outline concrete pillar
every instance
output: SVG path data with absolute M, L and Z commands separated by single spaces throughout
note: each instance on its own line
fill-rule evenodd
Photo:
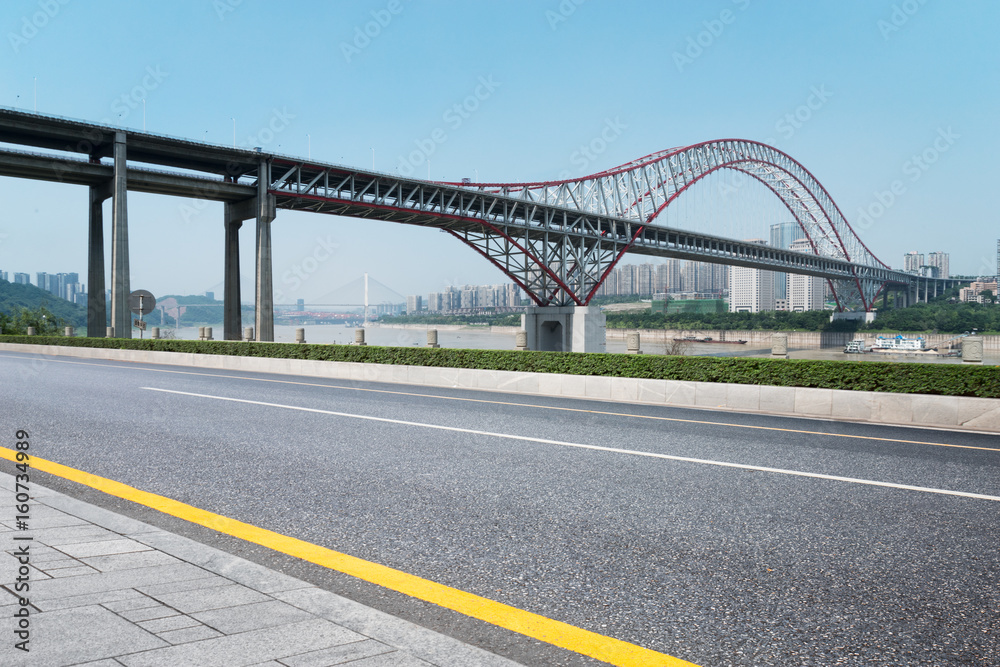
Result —
M 105 290 L 105 274 L 103 220 L 103 203 L 107 198 L 109 187 L 91 186 L 89 190 L 90 199 L 89 208 L 88 276 L 87 323 L 87 337 L 100 337 L 104 334 L 107 324 L 107 312 Z
M 70 326 L 66 326 L 64 329 L 64 336 L 67 337 L 74 337 L 75 334 L 74 327 Z
M 439 348 L 440 346 L 438 342 L 438 330 L 432 329 L 427 331 L 427 346 L 433 348 Z
M 641 354 L 640 343 L 640 334 L 637 332 L 630 332 L 626 334 L 627 349 L 627 353 L 632 354 Z
M 114 170 L 112 194 L 113 205 L 112 236 L 112 311 L 111 320 L 118 337 L 131 339 L 131 315 L 128 302 L 130 290 L 128 228 L 127 220 L 126 144 L 124 132 L 117 132 L 115 136 L 114 151 Z
M 224 340 L 239 340 L 242 326 L 241 311 L 239 241 L 239 231 L 242 225 L 242 219 L 236 219 L 235 206 L 227 202 L 225 206 L 224 295 L 224 329 L 223 336 Z
M 275 205 L 273 197 L 267 194 L 270 177 L 269 165 L 266 160 L 261 160 L 258 169 L 258 183 L 256 227 L 256 293 L 255 297 L 257 340 L 262 341 L 274 341 L 271 236 L 271 223 L 275 217 Z
M 243 330 L 243 339 L 246 343 L 254 340 L 254 327 L 245 327 Z
M 151 332 L 150 338 L 153 340 L 159 339 L 160 337 L 160 328 L 158 327 L 152 327 Z
M 36 335 L 36 327 L 32 327 L 28 326 L 26 330 L 26 335 L 28 336 L 32 336 Z
M 213 337 L 213 331 L 212 327 L 205 327 L 205 340 L 209 341 L 214 340 Z
M 206 327 L 203 326 L 198 328 L 198 340 L 206 340 Z
M 304 328 L 296 328 L 296 336 L 295 334 L 296 343 L 302 344 L 306 343 L 304 331 Z
M 356 329 L 355 332 L 355 344 L 363 346 L 368 344 L 365 341 L 365 329 Z
M 521 330 L 516 332 L 515 339 L 515 345 L 517 350 L 523 351 L 528 349 L 527 337 L 527 333 L 525 330 Z
M 776 332 L 771 336 L 772 348 L 772 358 L 779 358 L 788 359 L 788 334 L 783 332 Z
M 114 335 L 115 330 L 113 326 L 110 326 L 106 327 L 106 332 L 105 337 L 108 338 L 115 338 L 115 333 Z
M 602 352 L 606 350 L 605 330 L 606 324 L 606 317 L 599 307 L 572 306 L 549 306 L 547 307 L 530 307 L 522 315 L 522 327 L 527 335 L 527 348 L 534 350 L 551 351 Z
M 963 362 L 968 363 L 983 364 L 983 339 L 978 336 L 970 336 L 962 339 L 962 348 L 961 357 Z

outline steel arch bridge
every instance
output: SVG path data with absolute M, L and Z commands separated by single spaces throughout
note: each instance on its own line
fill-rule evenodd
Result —
M 564 301 L 586 306 L 604 279 L 626 252 L 638 249 L 644 232 L 681 194 L 712 173 L 728 169 L 746 174 L 770 190 L 786 207 L 805 234 L 815 255 L 854 263 L 849 276 L 827 278 L 840 309 L 857 306 L 869 311 L 887 282 L 872 275 L 869 268 L 892 270 L 872 253 L 860 239 L 825 188 L 804 166 L 777 148 L 749 140 L 724 139 L 656 152 L 620 166 L 577 179 L 545 182 L 476 184 L 477 188 L 534 203 L 585 211 L 610 218 L 625 219 L 639 223 L 627 243 L 567 244 L 564 238 L 513 238 L 500 230 L 486 229 L 479 232 L 453 233 L 519 282 L 539 305 L 557 302 L 561 292 Z M 509 263 L 512 247 L 521 250 L 523 262 L 513 267 Z
M 856 235 L 826 190 L 802 165 L 777 149 L 757 142 L 733 139 L 706 142 L 656 153 L 585 178 L 552 182 L 479 184 L 433 182 L 251 149 L 221 146 L 187 139 L 0 107 L 0 144 L 44 149 L 43 153 L 0 147 L 0 175 L 89 187 L 88 296 L 88 336 L 102 336 L 105 329 L 105 227 L 101 204 L 111 199 L 111 323 L 120 336 L 131 336 L 127 191 L 134 191 L 224 202 L 225 338 L 241 338 L 239 231 L 244 221 L 256 221 L 255 292 L 257 340 L 273 340 L 273 309 L 271 227 L 278 210 L 298 210 L 429 227 L 448 232 L 476 250 L 521 286 L 538 306 L 586 305 L 625 253 L 694 260 L 821 277 L 831 282 L 840 309 L 872 310 L 877 296 L 887 290 L 900 292 L 907 304 L 959 282 L 917 276 L 893 270 L 877 259 Z M 798 252 L 658 224 L 657 217 L 688 189 L 712 173 L 726 169 L 744 173 L 767 187 L 791 213 L 809 240 L 812 252 Z

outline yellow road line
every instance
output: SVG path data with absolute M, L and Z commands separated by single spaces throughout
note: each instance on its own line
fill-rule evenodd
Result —
M 59 360 L 49 360 L 58 363 L 104 367 L 174 374 L 182 374 L 257 382 L 273 383 L 351 391 L 375 393 L 507 406 L 569 412 L 682 423 L 698 424 L 829 437 L 953 448 L 1000 452 L 1000 448 L 996 448 L 883 437 L 812 431 L 808 430 L 691 419 L 677 418 L 565 407 L 450 396 L 413 392 L 358 387 L 266 378 L 258 378 L 218 373 L 147 368 L 133 365 L 104 364 Z M 678 409 L 700 409 L 704 406 L 661 406 Z M 886 424 L 891 427 L 900 425 Z
M 697 667 L 692 663 L 613 638 L 602 635 L 384 566 L 204 510 L 178 501 L 31 455 L 30 467 L 93 488 L 107 494 L 130 501 L 208 528 L 378 585 L 559 647 L 621 667 Z M 16 462 L 16 451 L 0 446 L 0 457 Z

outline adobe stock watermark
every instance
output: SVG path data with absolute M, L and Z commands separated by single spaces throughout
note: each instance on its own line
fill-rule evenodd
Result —
M 255 132 L 248 135 L 238 144 L 238 148 L 249 149 L 266 146 L 274 141 L 276 137 L 290 126 L 296 115 L 288 111 L 286 106 L 280 109 L 273 108 L 269 120 Z M 201 190 L 205 197 L 182 202 L 178 206 L 178 211 L 184 224 L 190 223 L 192 219 L 207 208 L 221 188 L 221 184 L 207 185 Z M 230 164 L 227 168 L 228 177 L 234 178 L 240 174 L 240 165 Z
M 547 21 L 552 31 L 556 31 L 560 24 L 565 23 L 577 10 L 582 5 L 587 1 L 585 0 L 562 0 L 555 10 L 546 10 L 545 15 Z
M 339 249 L 339 244 L 328 235 L 324 237 L 316 237 L 316 243 L 312 250 L 297 261 L 292 264 L 290 268 L 282 272 L 281 277 L 283 288 L 274 291 L 274 303 L 286 303 L 286 289 L 295 294 L 323 265 L 337 254 Z
M 129 116 L 131 112 L 139 107 L 152 91 L 156 90 L 170 74 L 158 66 L 147 66 L 145 70 L 146 73 L 139 84 L 133 86 L 130 90 L 114 100 L 111 105 L 111 111 L 117 115 L 118 122 L 122 122 Z M 101 122 L 108 125 L 115 124 L 111 119 L 105 118 Z
M 494 80 L 492 75 L 478 77 L 478 84 L 471 94 L 444 111 L 441 118 L 446 127 L 455 132 L 479 109 L 483 102 L 489 99 L 502 84 Z M 426 163 L 442 144 L 448 141 L 449 135 L 444 127 L 438 126 L 423 138 L 414 140 L 415 149 L 404 155 L 397 156 L 396 170 L 402 175 L 408 177 L 414 174 L 415 170 Z
M 827 103 L 834 95 L 825 84 L 811 86 L 804 102 L 791 111 L 778 118 L 774 125 L 774 130 L 781 134 L 780 139 L 787 142 L 814 117 Z M 718 182 L 717 189 L 720 196 L 727 197 L 737 192 L 754 178 L 739 170 L 725 170 L 725 176 Z M 778 149 L 782 141 L 774 137 L 769 137 L 764 140 L 765 144 Z
M 704 29 L 686 38 L 686 47 L 681 51 L 674 51 L 672 57 L 678 72 L 682 74 L 686 67 L 692 64 L 714 45 L 728 27 L 736 22 L 738 14 L 731 9 L 721 10 L 717 18 L 703 21 L 702 25 Z M 745 11 L 751 4 L 751 0 L 730 0 L 740 12 Z
M 13 51 L 16 55 L 54 19 L 71 0 L 41 0 L 37 2 L 38 11 L 21 17 L 20 29 L 16 32 L 8 32 L 8 40 Z
M 955 133 L 950 126 L 946 128 L 938 128 L 936 137 L 930 145 L 919 153 L 913 155 L 902 164 L 901 170 L 906 179 L 894 179 L 885 190 L 878 190 L 873 193 L 874 201 L 858 209 L 855 227 L 859 229 L 867 229 L 874 225 L 908 190 L 907 183 L 913 184 L 919 181 L 941 157 L 945 153 L 949 151 L 961 136 Z
M 599 133 L 588 142 L 579 146 L 570 156 L 570 162 L 578 175 L 585 173 L 596 159 L 607 151 L 609 146 L 620 138 L 628 127 L 617 115 L 614 119 L 606 118 L 603 126 Z M 559 180 L 566 180 L 572 178 L 573 174 L 570 170 L 565 170 L 559 174 Z
M 355 27 L 352 40 L 340 43 L 340 50 L 348 64 L 370 46 L 373 40 L 377 39 L 392 22 L 406 8 L 401 0 L 390 0 L 383 9 L 373 10 L 369 13 L 373 19 Z
M 892 10 L 888 19 L 879 19 L 876 24 L 884 40 L 888 41 L 891 35 L 900 31 L 919 10 L 926 4 L 927 0 L 902 0 L 904 1 L 892 6 Z
M 243 0 L 213 0 L 213 7 L 220 22 L 224 21 L 226 19 L 226 15 L 235 11 L 243 2 Z

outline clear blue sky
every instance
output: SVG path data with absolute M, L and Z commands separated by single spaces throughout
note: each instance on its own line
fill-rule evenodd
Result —
M 231 145 L 236 118 L 237 143 L 370 168 L 388 171 L 406 170 L 405 159 L 439 127 L 447 136 L 430 154 L 430 177 L 443 180 L 522 181 L 588 174 L 664 148 L 728 137 L 773 141 L 818 176 L 853 224 L 862 210 L 875 211 L 861 235 L 878 257 L 898 268 L 906 251 L 949 251 L 953 273 L 993 273 L 999 227 L 992 197 L 1000 139 L 1000 49 L 995 48 L 1000 4 L 988 1 L 850 0 L 799 2 L 790 0 L 417 2 L 266 2 L 262 0 L 176 0 L 157 2 L 98 0 L 5 0 L 2 15 L 0 105 L 32 109 L 37 78 L 37 111 L 141 129 L 145 98 L 147 130 Z M 274 225 L 275 290 L 285 297 L 315 300 L 366 272 L 401 293 L 427 293 L 451 284 L 504 282 L 504 276 L 473 252 L 439 231 L 281 211 Z M 158 294 L 221 291 L 223 234 L 221 205 L 130 193 L 132 285 Z M 86 273 L 86 189 L 3 177 L 0 181 L 0 270 Z M 252 298 L 252 224 L 243 233 L 244 299 Z M 610 122 L 616 127 L 602 153 L 586 158 L 577 151 L 600 135 Z M 890 206 L 871 208 L 896 180 L 903 187 Z M 478 89 L 482 98 L 469 114 L 452 110 Z M 315 269 L 298 286 L 287 276 L 304 262 Z M 418 159 L 415 176 L 427 176 L 427 164 Z M 925 151 L 930 164 L 912 162 Z

